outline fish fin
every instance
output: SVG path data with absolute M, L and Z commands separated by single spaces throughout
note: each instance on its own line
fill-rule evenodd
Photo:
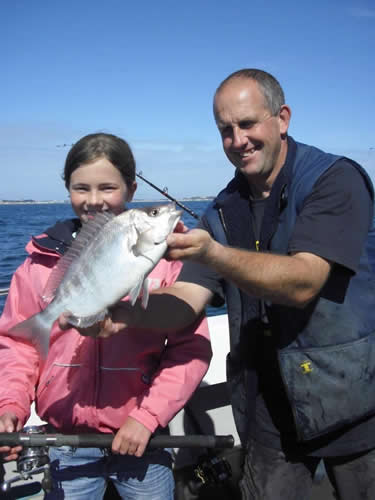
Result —
M 107 309 L 103 310 L 98 313 L 93 315 L 83 317 L 79 317 L 74 315 L 70 315 L 66 316 L 69 323 L 74 326 L 82 328 L 85 328 L 90 326 L 103 320 L 104 320 L 105 317 L 108 311 Z
M 139 256 L 144 254 L 151 250 L 154 246 L 155 245 L 153 240 L 152 237 L 150 239 L 150 234 L 152 234 L 153 228 L 150 228 L 142 232 L 137 232 L 137 239 L 135 243 L 132 248 L 133 252 L 135 256 Z
M 133 306 L 136 302 L 137 298 L 141 296 L 141 303 L 143 308 L 146 309 L 148 303 L 149 297 L 149 280 L 150 279 L 146 278 L 141 280 L 134 286 L 132 290 L 130 290 L 129 296 L 131 305 Z
M 44 290 L 42 298 L 45 303 L 47 303 L 54 298 L 57 289 L 73 261 L 79 257 L 82 252 L 95 237 L 107 222 L 113 219 L 116 216 L 110 212 L 98 212 L 88 222 L 84 223 L 78 234 L 65 254 L 60 259 L 50 275 Z
M 141 293 L 142 287 L 144 280 L 142 279 L 137 282 L 137 284 L 130 290 L 129 294 L 130 300 L 132 306 L 134 305 L 137 299 L 140 295 Z
M 149 296 L 149 287 L 150 281 L 147 277 L 143 282 L 142 295 L 142 300 L 141 302 L 143 309 L 146 309 L 148 304 Z
M 42 312 L 34 315 L 24 321 L 19 323 L 8 331 L 9 336 L 33 345 L 37 351 L 42 361 L 43 361 L 47 358 L 50 338 L 50 334 L 54 321 L 46 314 Z
M 126 239 L 128 253 L 133 252 L 134 254 L 134 247 L 136 246 L 138 238 L 138 231 L 135 225 L 129 224 L 126 228 L 127 232 L 126 233 L 127 238 Z

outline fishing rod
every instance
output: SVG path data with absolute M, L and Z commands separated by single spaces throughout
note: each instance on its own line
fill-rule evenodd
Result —
M 199 217 L 194 211 L 187 207 L 185 205 L 178 201 L 170 195 L 168 193 L 168 187 L 163 187 L 165 188 L 161 189 L 154 184 L 148 180 L 142 175 L 142 171 L 138 173 L 136 173 L 136 176 L 143 180 L 145 182 L 160 193 L 175 203 L 181 208 L 188 213 L 193 217 L 197 219 L 199 219 Z
M 18 473 L 0 484 L 0 494 L 9 492 L 13 484 L 21 480 L 33 479 L 33 475 L 43 473 L 43 477 L 40 482 L 45 493 L 51 492 L 53 485 L 51 474 L 51 466 L 48 453 L 49 447 L 69 446 L 89 448 L 93 447 L 110 448 L 115 434 L 78 434 L 74 435 L 54 434 L 45 434 L 46 426 L 29 426 L 23 428 L 22 432 L 0 433 L 0 446 L 16 446 L 20 445 L 24 448 L 20 453 L 16 462 L 17 468 L 14 472 Z M 151 449 L 160 448 L 206 448 L 225 449 L 234 447 L 234 437 L 230 435 L 192 435 L 184 436 L 158 435 L 150 438 L 147 448 Z
M 72 435 L 32 433 L 24 432 L 12 432 L 12 433 L 0 432 L 0 446 L 7 446 L 46 447 L 72 446 L 75 447 L 110 447 L 114 438 L 114 434 L 76 434 Z M 149 442 L 147 446 L 149 449 L 162 448 L 207 448 L 222 449 L 234 447 L 234 437 L 231 435 L 158 435 L 150 438 Z

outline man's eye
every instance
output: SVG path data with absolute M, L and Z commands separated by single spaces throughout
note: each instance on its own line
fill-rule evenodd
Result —
M 255 124 L 255 122 L 254 121 L 246 120 L 247 121 L 240 122 L 240 124 L 239 125 L 241 129 L 248 129 L 252 128 Z
M 226 137 L 230 135 L 231 135 L 232 131 L 231 127 L 225 127 L 221 129 L 220 130 L 221 135 Z

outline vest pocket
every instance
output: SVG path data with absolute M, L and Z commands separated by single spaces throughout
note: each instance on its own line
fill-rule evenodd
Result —
M 291 350 L 286 349 L 279 351 L 279 361 L 281 373 L 294 416 L 297 433 L 299 440 L 307 440 L 317 437 L 351 423 L 375 412 L 375 331 L 369 336 L 356 341 L 334 346 L 319 348 L 306 348 L 302 350 L 295 349 Z

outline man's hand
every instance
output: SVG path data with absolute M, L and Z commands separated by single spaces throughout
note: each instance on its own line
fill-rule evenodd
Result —
M 114 454 L 129 455 L 134 455 L 137 457 L 141 457 L 145 450 L 151 436 L 151 431 L 135 419 L 129 416 L 116 434 L 112 444 L 112 451 Z
M 10 412 L 6 412 L 0 416 L 0 432 L 11 432 L 20 431 L 22 427 L 16 415 Z M 22 446 L 17 446 L 12 448 L 9 446 L 2 446 L 0 449 L 0 454 L 4 461 L 8 461 L 17 460 L 18 456 L 22 449 Z
M 189 228 L 184 224 L 182 220 L 179 220 L 173 232 L 176 233 L 185 233 L 189 231 Z
M 207 231 L 200 229 L 194 229 L 186 233 L 173 233 L 168 236 L 167 240 L 168 246 L 168 250 L 167 254 L 170 260 L 189 259 L 195 260 L 204 263 L 209 264 L 214 255 L 215 249 L 219 244 L 214 240 L 211 237 Z

